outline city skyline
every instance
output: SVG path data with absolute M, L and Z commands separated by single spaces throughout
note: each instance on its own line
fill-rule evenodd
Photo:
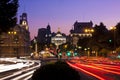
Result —
M 120 6 L 119 4 L 120 2 L 119 0 L 84 0 L 35 0 L 37 1 L 33 0 L 29 1 L 25 0 L 21 0 L 19 1 L 18 18 L 21 13 L 26 12 L 28 15 L 28 21 L 31 38 L 31 39 L 35 36 L 37 36 L 37 33 L 39 28 L 47 28 L 45 27 L 49 24 L 51 27 L 51 31 L 53 32 L 57 32 L 58 28 L 60 27 L 61 32 L 66 33 L 64 34 L 69 34 L 70 29 L 74 28 L 73 27 L 74 22 L 77 20 L 79 22 L 89 22 L 91 20 L 95 26 L 95 24 L 98 24 L 98 26 L 100 22 L 103 22 L 106 27 L 108 28 L 112 26 L 115 26 L 119 21 L 120 23 L 120 11 L 118 9 Z

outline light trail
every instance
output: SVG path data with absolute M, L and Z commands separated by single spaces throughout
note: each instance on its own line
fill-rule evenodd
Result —
M 28 80 L 33 76 L 31 75 L 27 77 L 22 80 Z
M 36 70 L 38 68 L 41 66 L 40 62 L 37 62 L 39 64 L 33 67 L 31 67 L 27 69 L 25 69 L 20 71 L 18 71 L 8 76 L 1 78 L 0 80 L 9 80 L 9 79 L 14 79 L 15 80 L 14 78 L 18 77 L 19 76 L 23 75 L 23 73 L 26 73 L 30 71 Z M 16 80 L 18 80 L 16 79 Z M 36 62 L 36 61 L 35 61 Z
M 83 72 L 93 76 L 100 80 L 107 80 L 97 75 L 90 72 L 78 67 L 71 64 L 72 63 L 67 62 L 68 64 L 74 68 L 75 68 L 79 70 L 83 71 Z
M 95 65 L 108 67 L 119 68 L 120 68 L 120 66 L 112 65 L 100 64 L 93 64 Z
M 114 70 L 118 72 L 120 72 L 120 66 L 116 66 L 108 65 L 101 64 L 101 65 L 94 64 L 90 64 L 97 67 L 106 69 L 110 70 Z
M 93 68 L 105 71 L 111 73 L 120 75 L 120 72 L 116 72 L 114 71 L 108 70 L 98 67 L 87 65 L 81 64 L 77 64 L 77 65 L 89 67 L 95 69 Z
M 11 80 L 18 80 L 22 79 L 22 78 L 34 73 L 34 69 L 33 71 L 31 71 L 23 75 L 17 77 Z

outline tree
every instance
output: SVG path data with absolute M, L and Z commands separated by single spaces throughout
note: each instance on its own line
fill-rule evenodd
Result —
M 120 22 L 116 24 L 118 25 L 114 26 L 116 27 L 114 34 L 115 37 L 114 37 L 116 41 L 116 47 L 119 47 L 120 45 L 120 35 L 119 37 L 120 33 Z
M 120 35 L 120 21 L 119 23 L 117 23 L 116 27 L 115 25 L 116 29 L 117 35 Z
M 16 16 L 18 8 L 18 0 L 0 0 L 0 34 L 2 32 L 6 32 L 11 28 L 15 26 L 17 22 L 17 17 Z
M 98 39 L 98 34 L 101 38 L 102 37 L 108 34 L 109 31 L 108 30 L 105 25 L 101 22 L 100 25 L 95 25 L 94 30 L 94 37 L 97 37 Z
M 109 38 L 109 32 L 105 25 L 101 22 L 100 25 L 95 25 L 94 29 L 93 38 L 94 42 L 96 42 L 99 46 L 101 48 L 108 47 L 108 43 L 107 42 Z

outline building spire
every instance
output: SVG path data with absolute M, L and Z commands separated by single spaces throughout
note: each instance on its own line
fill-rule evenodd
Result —
M 60 28 L 58 26 L 58 32 L 60 32 Z

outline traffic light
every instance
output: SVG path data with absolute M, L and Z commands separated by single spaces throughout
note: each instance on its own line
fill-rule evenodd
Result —
M 75 51 L 74 56 L 77 56 L 79 54 L 76 52 Z
M 111 41 L 113 40 L 109 39 L 109 43 L 113 42 Z
M 71 54 L 68 50 L 67 55 L 68 56 L 72 55 Z
M 58 55 L 62 56 L 60 55 L 62 55 L 61 51 Z

